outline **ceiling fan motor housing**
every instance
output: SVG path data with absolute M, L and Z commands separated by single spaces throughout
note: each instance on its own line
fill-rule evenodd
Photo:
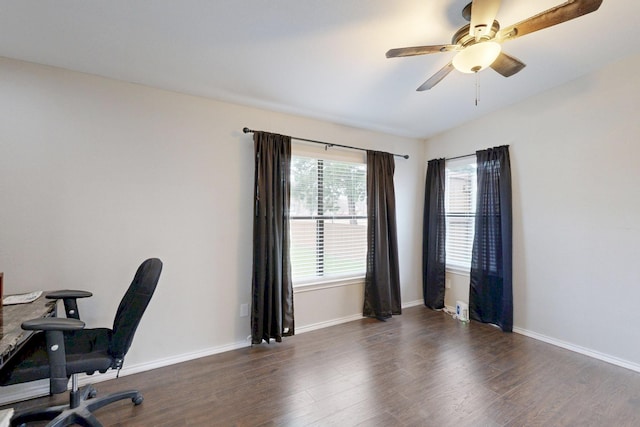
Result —
M 474 36 L 470 35 L 469 31 L 470 29 L 470 24 L 467 24 L 462 27 L 453 35 L 452 40 L 452 45 L 459 45 L 465 47 L 475 44 L 477 42 Z M 500 28 L 498 21 L 494 20 L 490 31 L 480 39 L 479 43 L 480 42 L 486 41 L 494 39 Z

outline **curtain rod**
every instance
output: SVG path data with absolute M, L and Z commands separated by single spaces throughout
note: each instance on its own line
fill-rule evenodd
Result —
M 470 154 L 462 155 L 458 156 L 449 158 L 445 158 L 445 160 L 454 160 L 469 157 L 476 156 L 476 153 L 474 153 Z
M 329 147 L 339 147 L 363 151 L 367 151 L 367 149 L 345 145 L 314 140 L 302 138 L 294 137 L 292 136 L 291 138 L 296 140 L 314 143 L 326 145 L 324 146 Z M 243 130 L 244 134 L 257 132 L 244 126 Z M 404 155 L 400 154 L 390 153 L 394 156 L 401 157 L 409 160 L 409 155 Z

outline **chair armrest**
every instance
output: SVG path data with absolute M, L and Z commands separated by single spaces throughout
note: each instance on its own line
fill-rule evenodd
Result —
M 59 290 L 50 292 L 46 293 L 46 298 L 51 299 L 79 298 L 91 297 L 92 293 L 87 291 L 79 290 Z
M 50 317 L 48 318 L 39 318 L 26 321 L 22 323 L 22 329 L 26 330 L 43 331 L 71 331 L 84 329 L 85 323 L 76 319 L 62 318 Z
M 26 321 L 22 323 L 22 328 L 26 330 L 40 331 L 44 331 L 46 343 L 46 350 L 49 363 L 50 375 L 49 381 L 51 394 L 57 394 L 66 391 L 69 377 L 67 376 L 66 365 L 66 355 L 64 337 L 65 332 L 84 329 L 85 323 L 76 319 L 51 317 L 49 318 L 39 318 Z
M 80 319 L 79 311 L 77 304 L 77 298 L 84 298 L 91 297 L 92 293 L 87 291 L 79 290 L 60 290 L 47 293 L 46 298 L 55 300 L 62 299 L 64 304 L 66 316 L 67 318 Z

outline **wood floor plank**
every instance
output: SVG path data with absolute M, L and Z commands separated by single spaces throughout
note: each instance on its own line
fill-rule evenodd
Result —
M 99 395 L 130 388 L 140 389 L 146 400 L 137 407 L 129 401 L 118 402 L 95 413 L 105 427 L 234 426 L 427 426 L 486 427 L 551 425 L 640 426 L 640 374 L 516 334 L 505 334 L 495 327 L 474 322 L 464 324 L 443 313 L 413 306 L 386 322 L 364 319 L 287 338 L 282 343 L 253 346 L 96 384 Z M 59 395 L 14 404 L 16 410 L 63 403 L 67 395 Z

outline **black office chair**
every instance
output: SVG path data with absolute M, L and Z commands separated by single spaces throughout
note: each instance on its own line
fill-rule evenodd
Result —
M 125 355 L 130 347 L 135 331 L 156 287 L 162 268 L 162 263 L 159 259 L 153 258 L 145 261 L 140 265 L 130 286 L 123 298 L 117 310 L 112 329 L 104 328 L 84 329 L 84 322 L 73 318 L 47 318 L 31 320 L 23 323 L 23 329 L 38 331 L 19 352 L 13 356 L 0 372 L 0 385 L 8 385 L 49 378 L 51 392 L 57 394 L 67 390 L 69 378 L 72 379 L 69 404 L 45 409 L 39 409 L 16 413 L 11 422 L 14 427 L 32 421 L 53 420 L 47 425 L 53 427 L 67 426 L 75 423 L 85 426 L 102 426 L 92 412 L 118 400 L 130 398 L 135 405 L 142 403 L 143 398 L 139 391 L 133 390 L 116 393 L 96 399 L 96 390 L 90 384 L 78 390 L 77 375 L 81 373 L 92 374 L 97 371 L 103 373 L 110 369 L 121 370 Z

